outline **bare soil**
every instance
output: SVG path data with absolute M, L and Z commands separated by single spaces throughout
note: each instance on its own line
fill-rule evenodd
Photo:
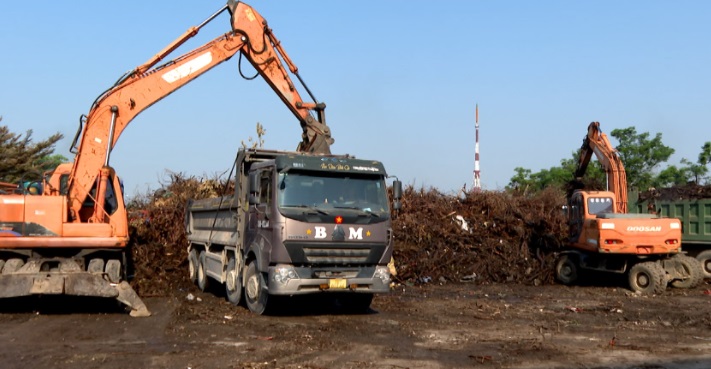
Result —
M 417 286 L 399 285 L 389 294 L 376 297 L 369 312 L 358 314 L 344 312 L 335 300 L 314 297 L 279 301 L 285 308 L 272 316 L 258 316 L 228 303 L 219 293 L 202 293 L 192 286 L 174 290 L 171 296 L 144 298 L 154 315 L 147 318 L 131 318 L 112 301 L 63 297 L 3 300 L 0 312 L 0 368 L 194 368 L 589 368 L 642 369 L 711 368 L 711 285 L 707 284 L 692 290 L 669 289 L 663 295 L 645 296 L 634 294 L 617 281 L 607 281 L 604 286 L 580 286 L 504 284 L 431 283 Z

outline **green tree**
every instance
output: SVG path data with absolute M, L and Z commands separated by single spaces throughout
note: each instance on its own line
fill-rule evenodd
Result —
M 655 176 L 654 171 L 662 162 L 666 162 L 675 150 L 667 146 L 662 143 L 662 136 L 659 132 L 650 140 L 650 133 L 637 133 L 635 126 L 622 129 L 615 129 L 610 132 L 611 136 L 617 139 L 619 143 L 616 148 L 620 155 L 621 159 L 624 164 L 629 188 L 647 189 L 653 185 L 655 181 Z
M 685 158 L 681 158 L 682 167 L 670 166 L 660 172 L 653 181 L 653 187 L 668 187 L 686 184 L 691 182 L 700 185 L 707 181 L 707 175 L 709 171 L 708 165 L 711 160 L 711 142 L 706 142 L 702 147 L 697 162 L 693 162 Z
M 703 145 L 699 154 L 697 164 L 692 172 L 695 178 L 696 184 L 701 184 L 701 179 L 708 174 L 709 170 L 708 166 L 711 161 L 711 141 L 708 141 Z
M 511 179 L 506 189 L 524 192 L 537 192 L 549 187 L 556 187 L 564 191 L 572 180 L 579 161 L 579 152 L 573 152 L 570 158 L 562 159 L 559 166 L 552 167 L 548 169 L 544 169 L 534 173 L 529 169 L 518 167 L 514 169 L 516 174 Z M 585 182 L 595 189 L 604 189 L 605 175 L 599 163 L 595 162 L 588 166 Z
M 655 178 L 653 182 L 653 187 L 661 188 L 668 187 L 685 184 L 688 182 L 689 178 L 688 173 L 690 172 L 684 167 L 680 168 L 674 165 L 671 165 L 661 171 Z M 685 159 L 683 159 L 682 162 L 683 163 Z
M 55 144 L 64 136 L 60 133 L 56 133 L 44 141 L 34 142 L 32 139 L 32 130 L 29 130 L 23 135 L 16 134 L 10 131 L 7 126 L 0 125 L 0 180 L 7 182 L 15 182 L 33 176 L 29 179 L 37 180 L 43 171 L 53 170 L 59 162 L 68 160 L 60 155 L 53 155 Z

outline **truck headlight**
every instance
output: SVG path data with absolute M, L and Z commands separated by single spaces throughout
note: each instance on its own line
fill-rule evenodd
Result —
M 374 277 L 375 278 L 380 278 L 384 285 L 385 284 L 389 284 L 391 280 L 391 275 L 388 267 L 386 266 L 377 266 L 375 270 Z
M 273 281 L 282 285 L 288 283 L 289 280 L 294 279 L 298 279 L 298 276 L 292 265 L 278 265 L 274 268 L 272 278 Z

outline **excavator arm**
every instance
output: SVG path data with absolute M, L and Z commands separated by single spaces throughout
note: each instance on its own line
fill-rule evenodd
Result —
M 228 60 L 238 52 L 247 59 L 297 118 L 303 130 L 302 139 L 296 150 L 307 152 L 329 154 L 333 140 L 325 120 L 325 104 L 318 103 L 301 79 L 296 68 L 263 18 L 250 6 L 239 1 L 229 0 L 227 4 L 197 27 L 192 27 L 156 55 L 121 78 L 95 101 L 87 116 L 83 117 L 72 147 L 78 147 L 69 179 L 69 201 L 70 219 L 75 222 L 106 222 L 106 214 L 103 210 L 103 195 L 108 182 L 108 167 L 111 152 L 123 131 L 138 114 L 219 64 Z M 201 28 L 227 9 L 231 16 L 231 31 L 189 52 L 163 64 L 157 65 L 185 42 L 196 35 Z M 84 201 L 90 194 L 93 187 L 96 191 L 90 196 L 94 199 L 95 209 L 91 218 L 82 220 L 78 215 Z M 289 73 L 294 74 L 315 102 L 305 102 L 300 95 L 290 77 Z M 288 65 L 289 71 L 283 66 Z
M 599 129 L 599 122 L 592 122 L 588 127 L 588 132 L 583 141 L 580 151 L 580 155 L 575 174 L 576 179 L 582 178 L 585 174 L 593 153 L 601 164 L 606 173 L 608 191 L 613 192 L 615 195 L 617 210 L 621 213 L 627 213 L 627 182 L 625 169 L 616 149 L 612 145 L 606 135 Z

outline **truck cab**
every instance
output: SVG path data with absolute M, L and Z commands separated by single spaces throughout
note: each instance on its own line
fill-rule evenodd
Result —
M 353 306 L 368 307 L 374 294 L 389 292 L 390 274 L 388 267 L 393 252 L 393 233 L 391 223 L 391 207 L 398 209 L 401 186 L 399 180 L 393 183 L 394 204 L 389 203 L 385 167 L 378 161 L 357 159 L 349 156 L 321 155 L 260 150 L 254 152 L 242 151 L 236 164 L 242 168 L 237 180 L 237 192 L 231 197 L 193 201 L 189 204 L 187 230 L 195 273 L 194 278 L 200 288 L 207 282 L 200 274 L 201 267 L 205 276 L 231 287 L 233 296 L 243 286 L 246 305 L 255 313 L 264 313 L 270 296 L 321 293 L 339 293 Z M 234 266 L 230 268 L 230 259 L 234 259 Z M 238 303 L 242 297 L 234 296 Z

